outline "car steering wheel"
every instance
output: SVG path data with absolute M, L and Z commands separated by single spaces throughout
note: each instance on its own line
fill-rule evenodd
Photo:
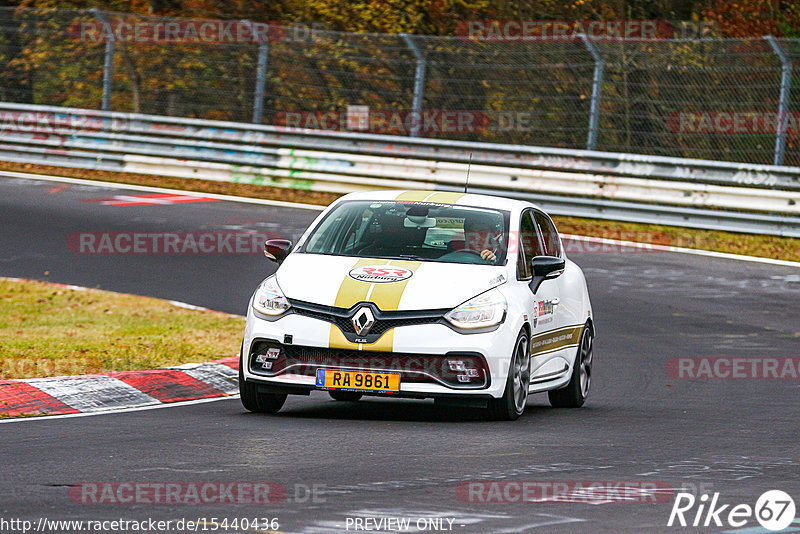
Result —
M 480 256 L 481 256 L 482 252 L 483 251 L 479 251 L 471 249 L 461 249 L 454 252 L 464 253 L 468 253 L 473 254 Z

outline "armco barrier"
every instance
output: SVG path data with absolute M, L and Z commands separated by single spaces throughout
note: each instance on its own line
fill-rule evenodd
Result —
M 296 130 L 268 126 L 66 108 L 0 103 L 0 160 L 71 167 L 267 185 L 341 193 L 362 189 L 393 188 L 462 190 L 471 153 L 470 190 L 533 200 L 553 213 L 642 222 L 800 237 L 800 168 L 744 164 L 509 145 L 485 144 L 319 130 Z

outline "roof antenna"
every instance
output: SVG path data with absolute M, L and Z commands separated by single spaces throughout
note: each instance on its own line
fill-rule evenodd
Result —
M 469 159 L 468 166 L 466 174 L 466 178 L 465 182 L 464 193 L 466 194 L 467 192 L 469 177 L 471 165 L 473 154 L 471 151 L 469 154 Z

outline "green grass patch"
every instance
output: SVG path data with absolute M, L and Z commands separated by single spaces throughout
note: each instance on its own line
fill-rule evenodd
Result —
M 179 308 L 164 300 L 98 290 L 76 290 L 41 282 L 0 280 L 0 379 L 28 378 L 84 374 L 128 370 L 142 370 L 217 359 L 238 354 L 244 327 L 244 319 L 217 312 Z

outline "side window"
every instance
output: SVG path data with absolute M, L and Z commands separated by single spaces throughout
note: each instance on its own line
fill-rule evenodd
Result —
M 560 257 L 561 253 L 560 240 L 556 229 L 551 219 L 541 212 L 534 212 L 534 217 L 541 233 L 546 255 Z
M 542 248 L 537 233 L 536 226 L 532 220 L 530 211 L 527 211 L 522 214 L 519 237 L 518 272 L 518 277 L 522 279 L 531 277 L 530 263 L 534 256 L 543 254 Z

